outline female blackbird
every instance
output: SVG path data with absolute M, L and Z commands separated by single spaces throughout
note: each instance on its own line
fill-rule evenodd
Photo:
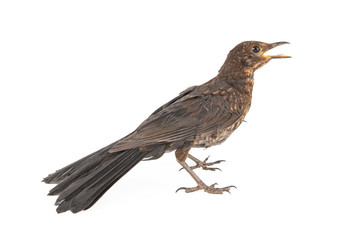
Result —
M 177 160 L 196 182 L 198 186 L 190 188 L 179 188 L 191 192 L 203 189 L 206 193 L 221 194 L 225 191 L 229 191 L 231 186 L 216 189 L 215 184 L 208 186 L 194 173 L 193 169 L 200 167 L 206 170 L 213 170 L 217 169 L 208 167 L 222 161 L 208 163 L 207 159 L 202 162 L 189 154 L 190 148 L 206 148 L 224 142 L 242 122 L 251 105 L 252 92 L 254 81 L 254 72 L 272 59 L 279 58 L 288 58 L 288 56 L 278 55 L 263 55 L 266 51 L 280 45 L 287 44 L 287 42 L 279 42 L 270 44 L 256 41 L 247 41 L 239 44 L 233 49 L 229 53 L 217 76 L 202 85 L 190 87 L 152 113 L 136 130 L 123 138 L 57 171 L 44 179 L 44 183 L 57 183 L 55 187 L 49 191 L 49 195 L 59 195 L 55 204 L 59 213 L 69 210 L 75 213 L 89 208 L 118 180 L 142 160 L 148 160 L 160 158 L 164 153 L 174 151 Z M 196 166 L 190 167 L 184 162 L 188 157 L 196 162 Z

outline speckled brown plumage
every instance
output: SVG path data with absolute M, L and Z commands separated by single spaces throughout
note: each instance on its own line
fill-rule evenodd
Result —
M 166 152 L 175 151 L 176 159 L 197 183 L 197 187 L 187 188 L 179 188 L 189 192 L 203 190 L 208 193 L 219 194 L 230 190 L 232 186 L 216 189 L 215 184 L 208 186 L 194 173 L 193 169 L 201 167 L 206 170 L 216 170 L 208 167 L 222 161 L 208 163 L 206 159 L 203 162 L 188 154 L 191 148 L 207 148 L 224 142 L 240 125 L 251 106 L 252 92 L 254 81 L 253 75 L 256 70 L 274 58 L 286 58 L 282 55 L 267 56 L 263 55 L 268 49 L 287 43 L 281 42 L 270 44 L 253 41 L 247 41 L 239 44 L 229 53 L 225 62 L 216 77 L 201 85 L 191 87 L 180 93 L 180 95 L 158 109 L 151 115 L 134 131 L 120 140 L 86 157 L 55 172 L 44 179 L 45 183 L 58 183 L 50 192 L 49 195 L 59 195 L 56 203 L 58 212 L 63 212 L 69 210 L 76 212 L 90 208 L 112 185 L 142 160 L 158 159 Z M 188 157 L 196 162 L 196 166 L 191 167 L 185 162 Z

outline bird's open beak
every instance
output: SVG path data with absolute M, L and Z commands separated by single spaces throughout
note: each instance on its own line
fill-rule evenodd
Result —
M 264 52 L 262 56 L 263 56 L 263 57 L 272 59 L 279 58 L 291 58 L 291 56 L 281 55 L 283 54 L 275 55 L 264 55 Z M 278 46 L 286 44 L 289 44 L 289 42 L 278 42 L 270 44 L 269 49 L 268 47 L 267 51 Z

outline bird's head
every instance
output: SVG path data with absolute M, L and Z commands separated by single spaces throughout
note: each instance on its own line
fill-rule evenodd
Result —
M 239 73 L 244 75 L 242 76 L 249 76 L 253 75 L 254 71 L 258 69 L 267 63 L 272 59 L 285 58 L 290 58 L 290 56 L 280 55 L 265 55 L 266 52 L 271 49 L 284 44 L 288 44 L 288 42 L 265 43 L 257 41 L 247 41 L 239 44 L 234 48 L 230 51 L 225 62 L 219 72 L 226 72 Z

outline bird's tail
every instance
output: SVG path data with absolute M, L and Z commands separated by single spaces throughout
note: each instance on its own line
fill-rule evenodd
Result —
M 125 150 L 120 152 L 110 153 L 109 150 L 114 144 L 114 143 L 61 169 L 50 175 L 42 180 L 46 183 L 58 183 L 54 188 L 50 190 L 49 195 L 59 195 L 56 201 L 55 205 L 58 205 L 57 212 L 60 213 L 69 210 L 75 213 L 89 208 L 118 180 L 143 159 L 152 156 L 161 156 L 164 152 L 164 146 L 157 146 L 153 147 L 149 150 L 144 151 L 137 148 Z

